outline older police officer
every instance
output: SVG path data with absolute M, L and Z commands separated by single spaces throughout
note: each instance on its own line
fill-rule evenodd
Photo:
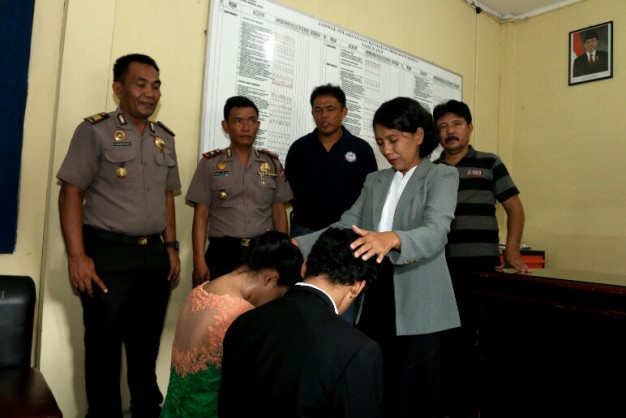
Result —
M 67 154 L 57 176 L 62 183 L 59 199 L 60 220 L 67 251 L 70 281 L 80 294 L 84 312 L 85 376 L 89 418 L 99 417 L 122 418 L 120 389 L 121 347 L 125 344 L 132 417 L 158 417 L 163 399 L 156 382 L 155 368 L 165 314 L 172 282 L 178 278 L 180 267 L 176 235 L 173 192 L 180 188 L 173 133 L 161 123 L 150 121 L 161 96 L 158 66 L 152 58 L 141 54 L 131 54 L 118 58 L 113 67 L 113 91 L 119 100 L 119 106 L 114 112 L 97 114 L 86 118 L 76 129 Z

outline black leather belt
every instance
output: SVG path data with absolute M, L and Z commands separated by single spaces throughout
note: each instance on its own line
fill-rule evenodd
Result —
M 209 241 L 214 243 L 216 244 L 221 241 L 223 242 L 227 242 L 233 244 L 237 244 L 244 247 L 248 247 L 250 244 L 250 238 L 245 238 L 225 237 L 209 237 Z
M 85 225 L 85 229 L 91 232 L 97 237 L 104 240 L 120 243 L 132 245 L 138 245 L 142 246 L 147 245 L 161 239 L 159 234 L 155 234 L 139 236 L 133 236 L 104 230 Z

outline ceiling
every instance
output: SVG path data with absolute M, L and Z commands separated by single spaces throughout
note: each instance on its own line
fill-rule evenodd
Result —
M 475 0 L 465 0 L 466 3 L 476 8 L 480 8 L 481 10 L 502 20 L 511 20 L 524 19 L 544 13 L 585 0 Z

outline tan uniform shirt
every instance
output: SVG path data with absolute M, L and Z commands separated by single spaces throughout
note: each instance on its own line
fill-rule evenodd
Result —
M 92 123 L 85 121 L 78 126 L 71 141 L 68 152 L 56 177 L 85 191 L 84 223 L 104 230 L 131 235 L 159 234 L 165 229 L 166 221 L 165 192 L 181 189 L 173 134 L 158 123 L 148 122 L 142 137 L 118 108 L 115 112 L 97 115 L 95 119 L 105 117 Z
M 204 154 L 196 169 L 186 196 L 187 201 L 210 206 L 209 237 L 226 237 L 249 238 L 273 229 L 272 204 L 283 203 L 290 201 L 293 196 L 279 159 L 254 148 L 246 168 L 232 149 L 228 148 Z

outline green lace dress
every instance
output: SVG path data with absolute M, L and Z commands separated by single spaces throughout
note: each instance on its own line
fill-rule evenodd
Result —
M 221 380 L 221 362 L 223 350 L 223 339 L 227 329 L 237 316 L 253 308 L 251 304 L 243 299 L 224 295 L 216 295 L 205 291 L 203 286 L 198 286 L 190 292 L 181 306 L 173 344 L 170 378 L 160 418 L 217 417 L 217 397 Z

